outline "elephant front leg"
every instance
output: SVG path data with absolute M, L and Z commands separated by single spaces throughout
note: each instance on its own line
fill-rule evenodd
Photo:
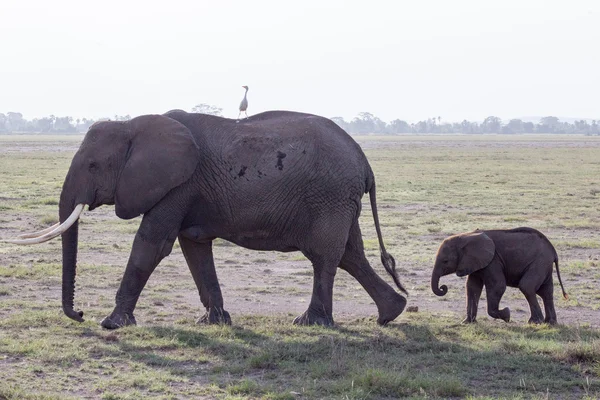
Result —
M 161 260 L 171 252 L 177 234 L 178 228 L 161 225 L 153 222 L 148 213 L 143 219 L 133 244 L 129 260 L 116 297 L 116 306 L 112 313 L 100 323 L 104 328 L 113 329 L 129 325 L 136 325 L 136 320 L 133 314 L 140 294 L 152 273 Z
M 231 319 L 229 313 L 223 309 L 223 299 L 215 268 L 212 250 L 212 241 L 202 242 L 196 242 L 191 240 L 180 234 L 179 239 L 180 244 L 187 263 L 199 292 L 201 301 L 206 310 L 205 315 L 200 318 L 196 323 L 221 324 L 219 323 L 231 324 Z
M 332 302 L 334 278 L 336 273 L 337 263 L 328 262 L 322 259 L 313 260 L 314 277 L 312 298 L 308 309 L 301 315 L 294 319 L 294 324 L 301 325 L 314 325 L 333 326 L 334 323 L 332 313 Z
M 499 304 L 502 297 L 506 289 L 506 281 L 502 278 L 503 279 L 498 279 L 492 282 L 488 281 L 485 282 L 487 299 L 488 307 L 488 313 L 492 318 L 504 320 L 506 322 L 510 322 L 510 311 L 508 307 L 506 307 L 499 311 Z
M 482 290 L 483 286 L 483 280 L 481 276 L 477 272 L 468 276 L 466 283 L 467 305 L 467 314 L 466 318 L 462 322 L 463 324 L 476 322 L 476 320 L 478 309 L 478 305 Z

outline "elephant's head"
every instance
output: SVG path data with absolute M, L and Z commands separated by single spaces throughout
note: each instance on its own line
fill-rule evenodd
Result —
M 475 231 L 474 232 L 464 233 L 452 236 L 444 240 L 437 253 L 434 267 L 431 279 L 431 287 L 433 292 L 439 296 L 444 296 L 447 292 L 447 285 L 439 286 L 440 277 L 453 273 L 460 277 L 470 274 L 487 266 L 493 259 L 495 252 L 495 244 L 483 231 Z
M 20 244 L 40 243 L 62 234 L 63 266 L 62 303 L 65 314 L 75 320 L 82 321 L 83 312 L 75 312 L 73 306 L 78 240 L 78 217 L 86 204 L 90 210 L 105 204 L 114 204 L 116 213 L 120 218 L 131 219 L 148 211 L 172 189 L 191 178 L 199 160 L 198 147 L 187 127 L 174 120 L 161 115 L 145 115 L 125 122 L 109 121 L 98 122 L 91 126 L 73 159 L 62 188 L 59 205 L 60 226 L 55 226 L 33 234 L 21 235 L 19 239 L 9 242 Z

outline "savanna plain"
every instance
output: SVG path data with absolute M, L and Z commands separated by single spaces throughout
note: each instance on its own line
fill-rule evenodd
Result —
M 408 306 L 418 307 L 417 312 L 406 312 L 386 327 L 376 325 L 376 308 L 359 283 L 343 271 L 338 271 L 334 291 L 335 328 L 292 326 L 292 319 L 306 309 L 312 289 L 312 266 L 298 253 L 254 252 L 217 239 L 214 255 L 227 309 L 232 314 L 232 326 L 195 325 L 202 312 L 198 293 L 178 245 L 154 272 L 140 298 L 136 312 L 137 326 L 106 332 L 98 322 L 112 311 L 115 296 L 140 219 L 122 221 L 108 205 L 81 216 L 79 257 L 75 304 L 85 312 L 85 323 L 72 322 L 61 312 L 61 260 L 60 239 L 32 247 L 0 244 L 0 399 L 58 399 L 81 398 L 122 399 L 158 398 L 285 399 L 474 398 L 600 398 L 600 137 L 545 135 L 533 136 L 440 136 L 357 137 L 375 172 L 383 235 L 389 252 L 395 256 L 401 279 L 409 291 Z M 510 228 L 527 225 L 543 231 L 558 249 L 562 279 L 571 298 L 563 300 L 554 274 L 558 326 L 528 326 L 529 308 L 518 288 L 508 288 L 500 305 L 512 308 L 510 324 L 487 317 L 484 290 L 477 324 L 460 325 L 465 313 L 464 279 L 449 275 L 440 281 L 450 287 L 446 297 L 435 297 L 428 282 L 437 248 L 445 236 L 478 228 Z M 40 229 L 57 221 L 60 187 L 82 136 L 0 136 L 0 239 Z M 368 258 L 379 274 L 391 283 L 381 265 L 370 206 L 365 196 L 361 222 Z

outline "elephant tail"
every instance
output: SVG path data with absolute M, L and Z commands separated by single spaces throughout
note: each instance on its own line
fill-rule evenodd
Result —
M 373 177 L 371 177 L 370 182 L 367 183 L 369 188 L 368 190 L 369 194 L 371 207 L 381 252 L 381 260 L 384 267 L 388 274 L 393 278 L 394 282 L 399 289 L 408 296 L 408 292 L 403 286 L 398 277 L 396 270 L 396 263 L 394 258 L 386 251 L 382 237 L 378 215 L 376 200 L 376 186 Z
M 554 262 L 556 267 L 557 275 L 562 291 L 563 296 L 566 301 L 567 299 L 568 301 L 569 297 L 564 288 L 561 278 L 560 274 L 559 269 L 558 257 L 556 255 L 555 258 Z

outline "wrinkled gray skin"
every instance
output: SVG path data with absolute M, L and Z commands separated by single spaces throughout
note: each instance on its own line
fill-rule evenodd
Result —
M 510 322 L 510 310 L 506 307 L 499 311 L 499 304 L 507 286 L 518 287 L 525 296 L 529 304 L 531 312 L 530 324 L 546 322 L 552 324 L 557 322 L 553 299 L 553 288 L 552 271 L 554 262 L 564 298 L 568 298 L 564 290 L 559 271 L 557 254 L 553 246 L 543 234 L 535 229 L 523 227 L 509 230 L 482 230 L 454 235 L 444 240 L 439 249 L 436 258 L 431 280 L 432 291 L 439 296 L 444 296 L 448 290 L 446 285 L 439 286 L 440 277 L 454 273 L 459 276 L 469 275 L 466 282 L 467 302 L 467 315 L 463 323 L 476 322 L 478 304 L 483 286 L 485 286 L 488 306 L 488 314 L 494 318 Z M 545 318 L 538 303 L 536 294 L 544 300 Z
M 116 214 L 125 219 L 143 216 L 116 299 L 116 309 L 101 322 L 103 327 L 112 329 L 135 323 L 134 312 L 139 295 L 157 264 L 171 252 L 175 239 L 179 241 L 206 311 L 201 321 L 212 323 L 230 323 L 230 316 L 225 310 L 213 259 L 212 241 L 220 237 L 251 250 L 300 251 L 314 264 L 314 284 L 311 302 L 306 312 L 295 319 L 294 323 L 332 325 L 332 289 L 337 268 L 343 269 L 356 278 L 374 300 L 379 312 L 378 322 L 383 325 L 396 318 L 404 309 L 406 300 L 376 274 L 366 259 L 358 221 L 363 193 L 369 193 L 382 254 L 382 262 L 400 289 L 404 291 L 396 275 L 394 258 L 385 251 L 377 217 L 374 176 L 365 156 L 355 141 L 331 120 L 311 115 L 288 112 L 267 112 L 239 121 L 175 110 L 163 115 L 142 116 L 127 122 L 100 122 L 91 127 L 73 160 L 64 184 L 60 201 L 60 221 L 64 221 L 78 203 L 89 204 L 90 210 L 104 204 L 115 204 Z M 81 321 L 84 313 L 73 308 L 78 236 L 76 224 L 63 234 L 63 310 L 70 318 Z

